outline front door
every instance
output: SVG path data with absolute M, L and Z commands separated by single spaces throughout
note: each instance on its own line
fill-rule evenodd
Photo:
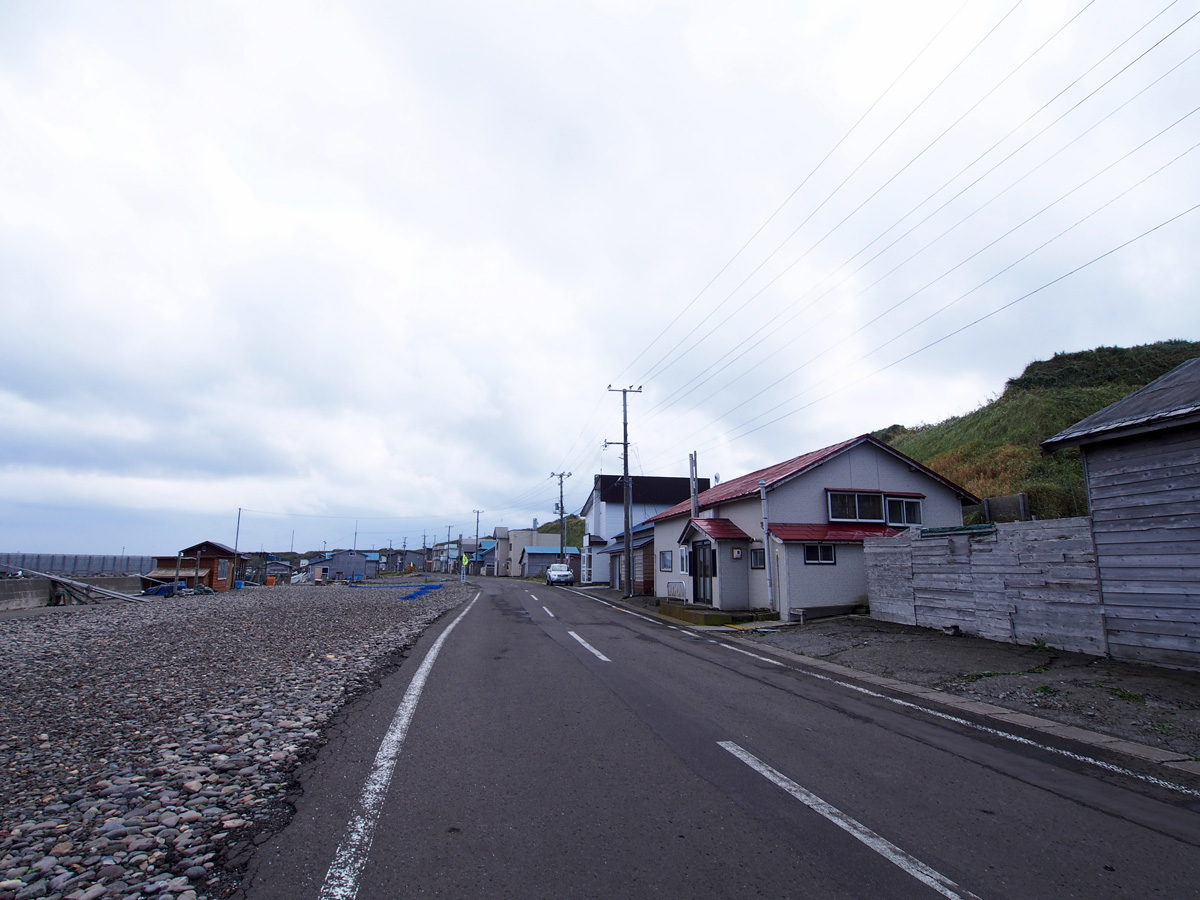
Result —
M 710 541 L 697 541 L 692 543 L 691 556 L 691 563 L 694 583 L 693 596 L 696 604 L 712 605 L 713 599 L 712 587 L 713 569 L 713 555 Z

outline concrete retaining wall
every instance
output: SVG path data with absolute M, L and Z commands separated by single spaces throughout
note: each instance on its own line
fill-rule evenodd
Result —
M 1095 551 L 1089 518 L 1080 518 L 999 524 L 989 531 L 921 535 L 916 529 L 893 538 L 869 538 L 864 545 L 871 616 L 886 621 L 937 628 L 953 628 L 988 639 L 1023 644 L 1042 641 L 1050 646 L 1102 656 L 1107 653 Z
M 39 578 L 0 578 L 0 610 L 9 610 L 41 607 L 49 605 L 52 594 L 52 583 L 49 579 Z M 132 595 L 139 594 L 142 589 L 141 579 L 137 577 L 92 577 L 73 579 L 85 583 Z

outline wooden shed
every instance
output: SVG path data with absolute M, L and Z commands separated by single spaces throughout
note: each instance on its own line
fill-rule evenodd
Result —
M 236 581 L 244 580 L 244 564 L 239 564 L 238 554 L 231 548 L 218 542 L 206 541 L 184 549 L 176 555 L 164 557 L 155 557 L 155 568 L 144 577 L 148 584 L 172 582 L 178 577 L 189 589 L 201 585 L 216 591 L 230 590 Z
M 1117 658 L 1200 669 L 1200 358 L 1193 358 L 1144 387 L 1043 442 L 1045 451 L 1077 445 L 1082 453 L 1095 543 L 1108 653 Z

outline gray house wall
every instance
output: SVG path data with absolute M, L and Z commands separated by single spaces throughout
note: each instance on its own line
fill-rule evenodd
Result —
M 856 544 L 840 543 L 834 544 L 835 564 L 805 564 L 803 543 L 785 543 L 773 538 L 771 544 L 776 557 L 780 584 L 784 587 L 791 608 L 814 611 L 822 608 L 852 606 L 867 603 L 868 588 L 863 546 Z
M 943 526 L 962 523 L 962 504 L 954 491 L 903 461 L 868 444 L 863 444 L 849 449 L 797 478 L 808 483 L 804 491 L 788 491 L 786 485 L 768 491 L 770 521 L 808 523 L 827 522 L 829 516 L 827 490 L 873 491 L 922 494 L 924 524 Z
M 1200 668 L 1200 426 L 1190 426 L 1117 441 L 1082 446 L 1085 459 L 1089 497 L 1106 617 L 1110 653 L 1118 658 Z

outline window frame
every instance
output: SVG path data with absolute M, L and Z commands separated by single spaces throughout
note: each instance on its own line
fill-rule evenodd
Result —
M 673 550 L 661 550 L 659 553 L 659 572 L 673 572 Z
M 749 564 L 751 569 L 766 569 L 766 552 L 765 548 L 752 548 L 750 549 Z
M 885 496 L 885 510 L 888 526 L 904 528 L 923 525 L 923 504 L 922 499 L 905 496 Z M 902 513 L 899 519 L 894 519 L 891 513 L 891 507 L 893 503 L 900 504 Z M 915 521 L 910 515 L 912 508 L 915 508 L 916 514 Z
M 832 543 L 803 543 L 804 565 L 836 565 L 836 545 Z M 810 550 L 815 551 L 816 559 L 810 559 Z M 824 558 L 827 554 L 828 558 Z
M 827 490 L 827 510 L 830 522 L 861 522 L 886 524 L 886 500 L 884 492 L 874 491 Z M 834 515 L 834 497 L 854 497 L 855 516 L 852 518 Z M 879 517 L 874 517 L 862 515 L 862 503 L 860 498 L 871 498 L 876 500 L 880 503 Z

